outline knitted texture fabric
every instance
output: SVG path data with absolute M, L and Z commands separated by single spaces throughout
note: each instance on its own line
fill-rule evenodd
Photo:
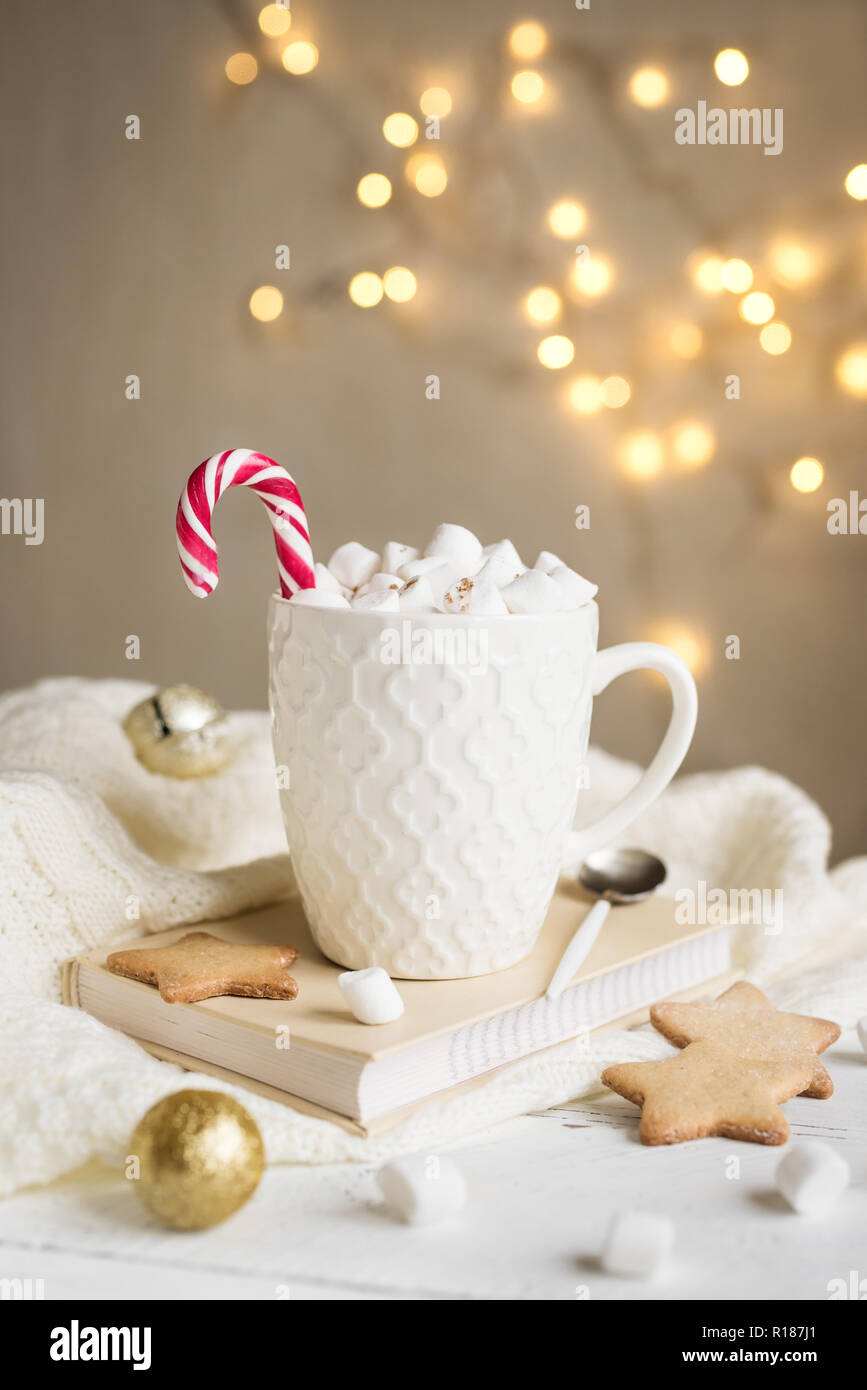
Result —
M 488 1083 L 426 1106 L 385 1135 L 365 1140 L 327 1122 L 152 1058 L 129 1038 L 58 1002 L 61 962 L 93 946 L 256 908 L 295 892 L 280 815 L 266 713 L 231 715 L 238 756 L 221 774 L 199 780 L 177 781 L 150 773 L 138 763 L 121 728 L 123 716 L 153 687 L 126 681 L 51 680 L 0 698 L 0 1192 L 50 1180 L 96 1156 L 118 1164 L 134 1124 L 158 1098 L 184 1086 L 225 1089 L 239 1097 L 261 1126 L 269 1162 L 379 1161 L 413 1150 L 438 1148 L 507 1118 L 563 1102 L 598 1087 L 599 1070 L 614 1062 L 668 1056 L 670 1046 L 653 1031 L 613 1032 L 564 1044 L 498 1072 Z M 681 778 L 624 837 L 661 855 L 670 867 L 666 891 L 763 890 L 774 893 L 775 920 L 737 929 L 737 961 L 782 1007 L 823 1014 L 848 1027 L 867 1011 L 867 859 L 852 860 L 828 874 L 829 826 L 817 806 L 785 779 L 756 767 Z M 590 755 L 590 789 L 582 794 L 581 819 L 591 819 L 621 798 L 638 774 L 634 767 L 593 749 Z

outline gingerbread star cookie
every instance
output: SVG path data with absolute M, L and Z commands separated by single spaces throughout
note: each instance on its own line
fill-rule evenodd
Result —
M 816 1057 L 840 1036 L 840 1026 L 832 1021 L 778 1011 L 760 990 L 748 982 L 741 981 L 732 986 L 716 1000 L 709 1003 L 691 1003 L 663 1002 L 652 1007 L 650 1014 L 653 1025 L 673 1044 L 681 1048 L 702 1038 L 720 1042 L 745 1058 L 810 1063 L 812 1074 L 803 1094 L 826 1099 L 833 1093 L 833 1083 L 824 1065 Z
M 207 932 L 193 932 L 182 937 L 174 945 L 157 948 L 124 950 L 110 954 L 106 961 L 107 968 L 114 973 L 158 986 L 162 999 L 169 1003 L 187 1003 L 224 995 L 277 999 L 294 999 L 298 992 L 297 982 L 286 972 L 299 953 L 291 946 L 250 945 L 227 942 Z
M 716 1041 L 701 1040 L 688 1045 L 680 1054 L 661 1061 L 618 1064 L 604 1070 L 601 1079 L 604 1085 L 642 1108 L 639 1137 L 645 1145 L 673 1144 L 704 1137 L 717 1136 L 772 1145 L 785 1143 L 790 1129 L 778 1104 L 801 1092 L 812 1076 L 812 1062 L 746 1060 Z

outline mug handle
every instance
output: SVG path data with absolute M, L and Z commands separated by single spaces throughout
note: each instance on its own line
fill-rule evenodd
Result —
M 590 825 L 571 833 L 567 841 L 562 872 L 576 872 L 587 853 L 608 843 L 623 831 L 661 794 L 681 765 L 692 740 L 697 716 L 697 690 L 692 676 L 682 659 L 666 646 L 647 642 L 636 642 L 613 646 L 596 653 L 591 679 L 593 696 L 600 694 L 618 676 L 640 669 L 650 669 L 662 674 L 668 682 L 672 697 L 672 711 L 667 731 L 653 759 L 637 783 L 621 802 Z

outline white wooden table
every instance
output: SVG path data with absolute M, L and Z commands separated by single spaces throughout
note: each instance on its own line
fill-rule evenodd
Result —
M 637 1141 L 637 1109 L 609 1094 L 511 1122 L 464 1145 L 456 1154 L 471 1187 L 472 1202 L 460 1218 L 433 1228 L 415 1229 L 396 1224 L 384 1213 L 370 1167 L 271 1168 L 253 1198 L 230 1222 L 204 1233 L 176 1234 L 154 1225 L 121 1176 L 95 1165 L 47 1188 L 29 1190 L 0 1203 L 0 1277 L 43 1279 L 46 1298 L 204 1299 L 542 1299 L 725 1298 L 826 1300 L 830 1280 L 867 1277 L 867 1060 L 854 1033 L 844 1035 L 828 1055 L 837 1091 L 828 1102 L 796 1098 L 785 1107 L 794 1137 L 820 1137 L 841 1151 L 852 1166 L 852 1186 L 831 1213 L 815 1219 L 795 1215 L 776 1194 L 772 1177 L 783 1150 L 717 1139 L 659 1149 L 645 1149 Z M 630 1207 L 665 1213 L 677 1223 L 676 1254 L 663 1279 L 653 1285 L 611 1278 L 599 1268 L 596 1256 L 611 1214 Z

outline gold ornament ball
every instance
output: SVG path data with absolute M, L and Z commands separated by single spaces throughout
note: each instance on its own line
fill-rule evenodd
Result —
M 255 1191 L 264 1169 L 264 1146 L 257 1124 L 243 1106 L 229 1096 L 215 1091 L 186 1089 L 170 1095 L 157 1102 L 143 1117 L 130 1138 L 129 1156 L 139 1159 L 138 1175 L 133 1185 L 153 1215 L 166 1225 L 179 1230 L 208 1229 L 236 1212 Z
M 177 684 L 160 690 L 133 708 L 124 721 L 123 727 L 140 761 L 151 771 L 175 778 L 193 778 L 212 774 L 222 769 L 232 759 L 233 751 L 228 720 L 219 702 L 193 685 Z

